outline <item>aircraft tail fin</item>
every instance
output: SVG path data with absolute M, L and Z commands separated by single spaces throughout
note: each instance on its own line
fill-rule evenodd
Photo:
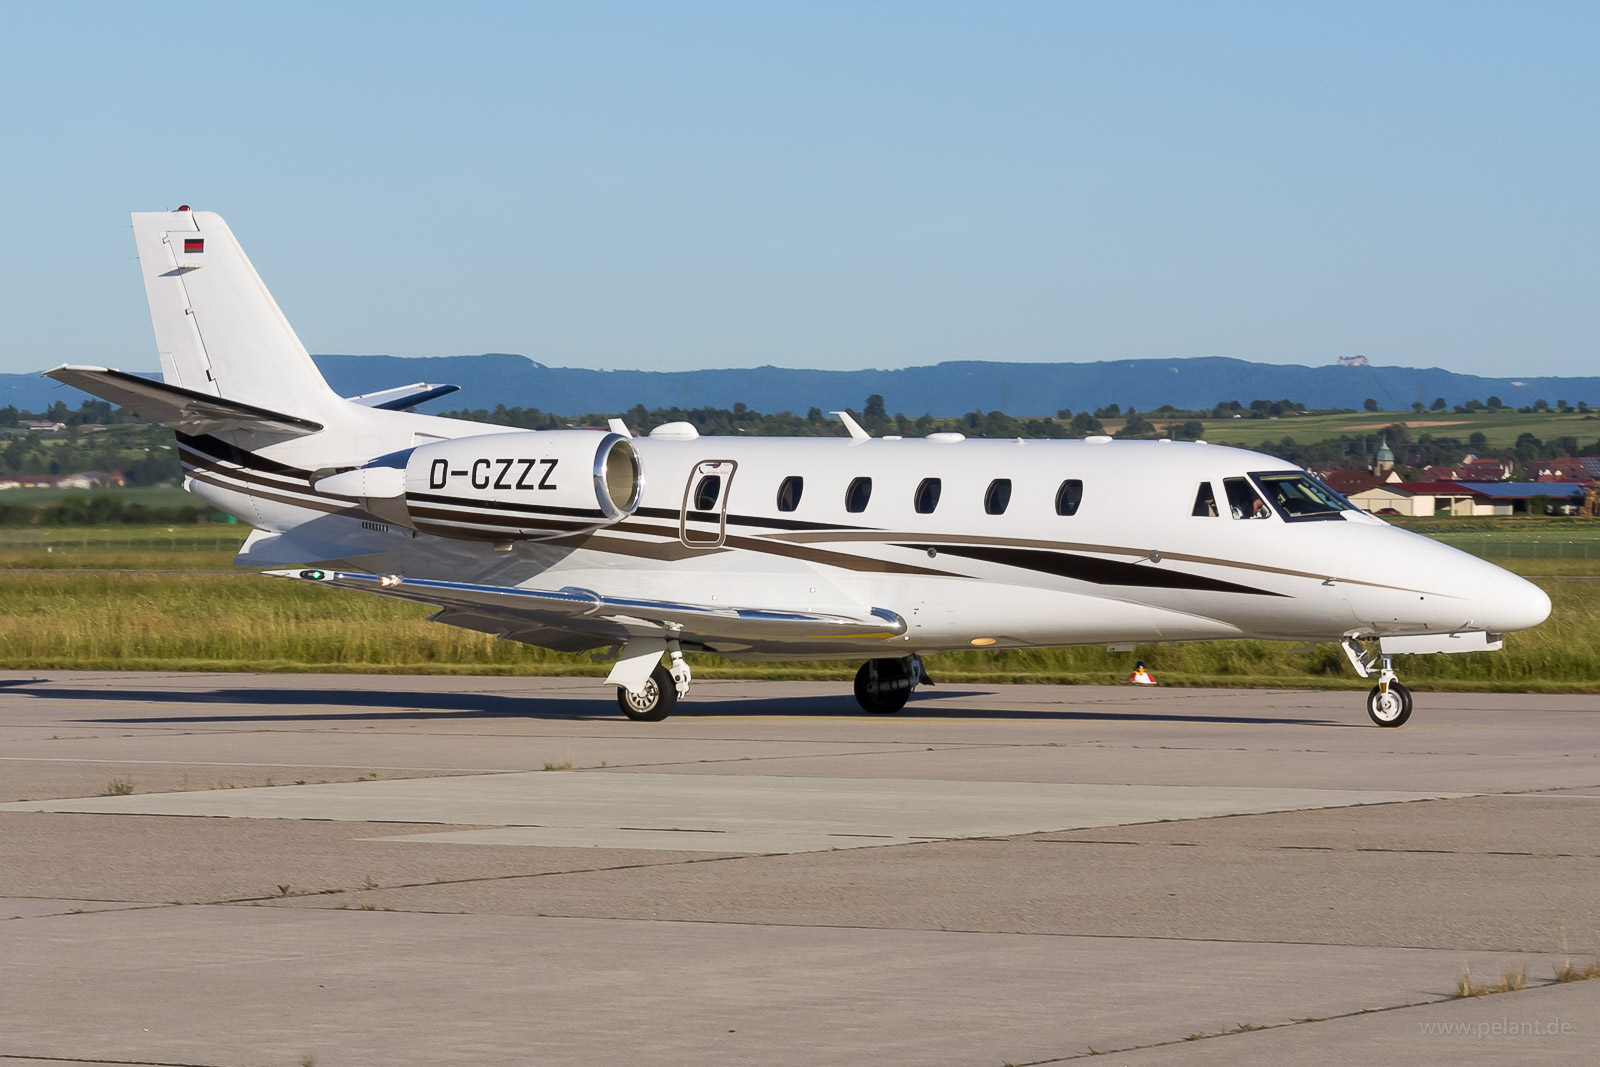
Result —
M 224 220 L 216 213 L 185 210 L 132 214 L 133 226 L 165 382 L 192 393 L 216 396 L 266 410 L 325 420 L 344 403 L 332 392 Z

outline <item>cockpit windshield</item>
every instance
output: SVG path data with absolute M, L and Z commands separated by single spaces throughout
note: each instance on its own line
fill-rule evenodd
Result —
M 1271 472 L 1251 474 L 1267 498 L 1288 521 L 1322 520 L 1340 518 L 1340 513 L 1358 510 L 1355 506 L 1329 487 L 1310 475 L 1302 472 Z

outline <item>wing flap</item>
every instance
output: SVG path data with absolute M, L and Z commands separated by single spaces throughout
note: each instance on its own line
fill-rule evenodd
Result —
M 449 621 L 452 614 L 505 621 L 504 631 L 512 635 L 544 626 L 594 635 L 605 641 L 622 641 L 649 634 L 670 634 L 699 639 L 722 639 L 810 645 L 831 639 L 890 639 L 906 632 L 905 619 L 882 607 L 858 616 L 751 607 L 733 607 L 606 596 L 587 589 L 538 590 L 339 571 L 266 571 L 271 576 L 305 580 L 438 606 L 444 610 L 439 621 Z
M 243 430 L 301 436 L 321 431 L 323 424 L 103 367 L 63 365 L 43 373 L 48 377 L 134 411 L 147 420 L 164 424 L 191 437 L 226 430 Z

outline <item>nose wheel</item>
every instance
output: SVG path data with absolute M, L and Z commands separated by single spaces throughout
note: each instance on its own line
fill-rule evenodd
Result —
M 1367 700 L 1368 715 L 1377 726 L 1390 728 L 1402 726 L 1409 718 L 1413 705 L 1412 696 L 1407 687 L 1397 681 L 1390 680 L 1386 686 L 1381 682 L 1370 690 Z
M 1413 706 L 1412 696 L 1408 688 L 1398 682 L 1390 655 L 1371 655 L 1355 638 L 1347 637 L 1340 644 L 1357 674 L 1364 679 L 1377 674 L 1378 682 L 1369 692 L 1366 704 L 1370 719 L 1379 727 L 1394 728 L 1403 725 L 1410 717 Z

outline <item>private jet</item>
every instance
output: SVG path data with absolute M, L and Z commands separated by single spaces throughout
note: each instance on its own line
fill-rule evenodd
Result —
M 605 429 L 523 431 L 411 411 L 451 387 L 420 383 L 347 399 L 330 389 L 222 217 L 185 208 L 133 215 L 133 228 L 160 357 L 161 382 L 103 367 L 63 365 L 46 374 L 174 429 L 188 491 L 254 527 L 235 561 L 277 577 L 431 604 L 435 621 L 559 651 L 613 650 L 609 681 L 627 718 L 659 722 L 690 692 L 689 652 L 752 660 L 860 660 L 853 690 L 865 712 L 896 713 L 928 678 L 924 658 L 952 650 L 1097 645 L 1130 652 L 1137 644 L 1252 639 L 1339 643 L 1358 676 L 1376 678 L 1365 707 L 1378 726 L 1402 726 L 1414 702 L 1395 671 L 1394 656 L 1498 650 L 1506 633 L 1539 625 L 1551 603 L 1537 586 L 1487 562 L 1369 516 L 1302 469 L 1267 455 L 1195 441 L 968 439 L 957 433 L 872 437 L 844 412 L 845 438 L 701 437 L 689 423 L 667 423 L 637 437 L 618 419 Z

